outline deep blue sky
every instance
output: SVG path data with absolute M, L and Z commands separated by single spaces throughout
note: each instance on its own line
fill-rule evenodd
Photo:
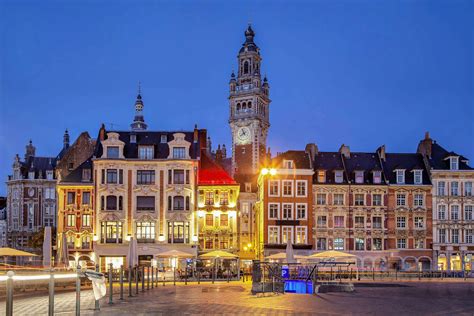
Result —
M 61 148 L 63 131 L 68 127 L 73 141 L 85 129 L 95 138 L 101 122 L 127 130 L 134 114 L 133 107 L 139 79 L 142 85 L 146 121 L 153 130 L 192 129 L 195 123 L 208 129 L 215 145 L 221 143 L 230 144 L 230 129 L 228 125 L 228 82 L 231 71 L 236 68 L 236 55 L 244 40 L 243 32 L 248 22 L 252 22 L 263 58 L 262 70 L 267 74 L 271 88 L 271 125 L 268 144 L 274 153 L 290 149 L 303 149 L 307 142 L 316 142 L 321 150 L 337 150 L 342 143 L 348 144 L 353 151 L 371 151 L 386 143 L 388 151 L 414 152 L 426 129 L 441 144 L 474 160 L 474 134 L 473 33 L 474 1 L 272 1 L 235 2 L 225 1 L 69 1 L 43 1 L 0 1 L 0 72 L 1 76 L 0 97 L 0 177 L 3 181 L 10 172 L 15 153 L 23 154 L 26 143 L 32 138 L 39 155 L 56 155 Z M 0 194 L 5 193 L 5 185 L 0 185 Z

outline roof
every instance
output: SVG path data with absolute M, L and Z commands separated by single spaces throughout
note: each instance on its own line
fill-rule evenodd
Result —
M 245 32 L 246 40 L 243 44 L 241 50 L 240 48 L 239 54 L 247 51 L 254 52 L 259 52 L 259 50 L 257 46 L 254 42 L 254 39 L 255 33 L 251 27 L 250 25 L 249 25 Z
M 210 157 L 205 153 L 201 154 L 200 167 L 198 173 L 198 185 L 238 185 L 236 181 L 218 164 Z
M 281 168 L 284 160 L 289 160 L 293 161 L 295 165 L 295 169 L 311 169 L 311 164 L 309 154 L 304 151 L 290 150 L 276 156 L 276 157 L 272 159 L 272 161 L 271 165 L 274 167 Z
M 92 157 L 91 157 L 85 161 L 66 176 L 61 180 L 61 183 L 92 183 Z M 85 169 L 91 169 L 90 178 L 88 181 L 83 181 L 83 170 Z
M 386 178 L 390 184 L 397 184 L 396 177 L 396 169 L 405 169 L 405 184 L 414 184 L 414 175 L 413 170 L 423 170 L 422 177 L 423 181 L 422 184 L 426 185 L 430 185 L 431 183 L 428 171 L 425 166 L 422 155 L 414 153 L 386 153 L 386 158 L 383 162 L 384 171 Z
M 346 168 L 346 174 L 348 178 L 351 182 L 351 184 L 355 184 L 356 171 L 364 171 L 364 184 L 377 184 L 373 182 L 373 171 L 382 171 L 382 167 L 377 153 L 357 152 L 350 152 L 350 158 L 346 158 L 343 154 L 342 157 L 343 161 Z
M 56 163 L 56 157 L 41 157 L 29 156 L 24 162 L 20 162 L 21 166 L 21 172 L 24 178 L 27 179 L 29 172 L 35 172 L 35 179 L 40 178 L 46 178 L 45 172 L 48 170 L 54 170 Z
M 470 167 L 467 163 L 468 159 L 454 152 L 449 152 L 439 144 L 434 141 L 431 148 L 431 158 L 427 159 L 432 169 L 450 170 L 450 162 L 447 158 L 451 156 L 459 156 L 459 170 L 474 170 L 474 168 Z
M 345 169 L 343 161 L 341 155 L 341 153 L 337 152 L 318 152 L 315 157 L 313 164 L 315 171 L 320 170 L 326 170 L 326 183 L 331 184 L 335 183 L 334 179 L 334 175 L 335 171 L 340 171 Z M 344 175 L 342 184 L 347 184 L 347 177 Z M 314 174 L 313 181 L 315 183 L 317 183 L 317 173 Z

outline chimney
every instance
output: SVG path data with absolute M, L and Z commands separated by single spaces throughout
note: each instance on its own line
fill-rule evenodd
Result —
M 221 162 L 223 157 L 222 156 L 222 152 L 220 144 L 219 144 L 217 149 L 215 153 L 215 158 L 216 162 Z
M 342 144 L 339 150 L 339 154 L 340 152 L 346 159 L 350 159 L 350 150 L 349 146 L 347 146 L 344 144 Z
M 70 139 L 67 128 L 63 136 L 63 148 L 66 149 L 69 147 L 70 143 Z
M 226 147 L 224 143 L 222 146 L 222 158 L 225 159 L 227 158 L 226 151 Z
M 105 140 L 105 126 L 103 122 L 99 131 L 99 141 L 101 141 Z
M 199 129 L 198 132 L 198 139 L 200 150 L 200 151 L 204 151 L 207 150 L 207 130 L 205 129 Z
M 30 140 L 28 145 L 26 146 L 25 161 L 27 161 L 29 157 L 34 157 L 35 155 L 35 151 L 36 149 L 34 145 L 33 147 L 32 140 Z
M 385 145 L 380 146 L 377 150 L 377 154 L 378 152 L 379 157 L 382 161 L 386 161 L 386 154 Z
M 425 133 L 425 138 L 421 141 L 420 142 L 417 149 L 417 153 L 419 153 L 423 155 L 424 156 L 428 156 L 426 157 L 431 158 L 432 151 L 432 147 L 433 141 L 430 137 L 429 131 Z
M 198 143 L 198 140 L 199 136 L 198 138 L 199 134 L 198 136 L 199 132 L 198 134 L 197 124 L 195 124 L 194 129 L 193 137 L 193 141 L 194 143 Z
M 317 155 L 319 151 L 317 145 L 314 143 L 308 143 L 305 148 L 305 152 L 308 153 L 312 161 L 313 160 L 314 160 L 316 155 Z
M 207 152 L 210 153 L 212 152 L 212 145 L 210 137 L 207 137 L 206 146 Z

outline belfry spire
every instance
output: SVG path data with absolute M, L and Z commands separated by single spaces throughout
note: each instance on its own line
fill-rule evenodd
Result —
M 146 124 L 144 119 L 143 112 L 144 105 L 142 100 L 141 91 L 141 82 L 139 82 L 138 85 L 138 92 L 137 97 L 135 103 L 135 115 L 133 123 L 131 125 L 131 129 L 134 131 L 139 131 L 146 130 L 147 128 L 147 124 Z

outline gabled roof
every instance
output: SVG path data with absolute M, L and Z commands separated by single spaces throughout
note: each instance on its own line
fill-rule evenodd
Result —
M 85 161 L 66 176 L 61 180 L 61 183 L 92 183 L 92 176 L 93 178 L 92 171 L 92 157 L 91 157 Z M 91 177 L 89 181 L 83 181 L 83 177 L 82 179 L 84 169 L 91 169 L 91 174 L 90 172 Z
M 236 181 L 218 164 L 206 153 L 203 152 L 201 156 L 200 162 L 200 166 L 198 172 L 198 185 L 238 185 Z
M 356 176 L 356 171 L 364 171 L 364 184 L 377 184 L 373 182 L 373 171 L 382 171 L 382 167 L 377 153 L 355 152 L 350 152 L 350 158 L 346 158 L 343 154 L 342 157 L 343 161 L 346 168 L 346 173 L 351 183 L 355 184 Z
M 309 154 L 304 151 L 290 150 L 283 153 L 279 154 L 274 158 L 273 157 L 271 165 L 276 168 L 283 168 L 283 161 L 285 160 L 289 160 L 293 161 L 295 165 L 295 169 L 311 169 L 311 164 Z
M 449 152 L 439 144 L 434 141 L 431 148 L 431 157 L 428 161 L 432 169 L 443 170 L 450 170 L 450 163 L 448 159 L 445 159 L 451 156 L 459 156 L 459 170 L 474 170 L 474 168 L 470 167 L 466 162 L 468 159 L 454 152 Z
M 400 169 L 405 170 L 405 184 L 414 184 L 414 170 L 423 170 L 422 175 L 423 183 L 421 184 L 427 185 L 431 184 L 429 174 L 425 167 L 423 160 L 423 156 L 421 154 L 411 153 L 386 153 L 386 158 L 383 162 L 384 170 L 386 178 L 390 184 L 397 184 L 396 174 L 395 170 Z

